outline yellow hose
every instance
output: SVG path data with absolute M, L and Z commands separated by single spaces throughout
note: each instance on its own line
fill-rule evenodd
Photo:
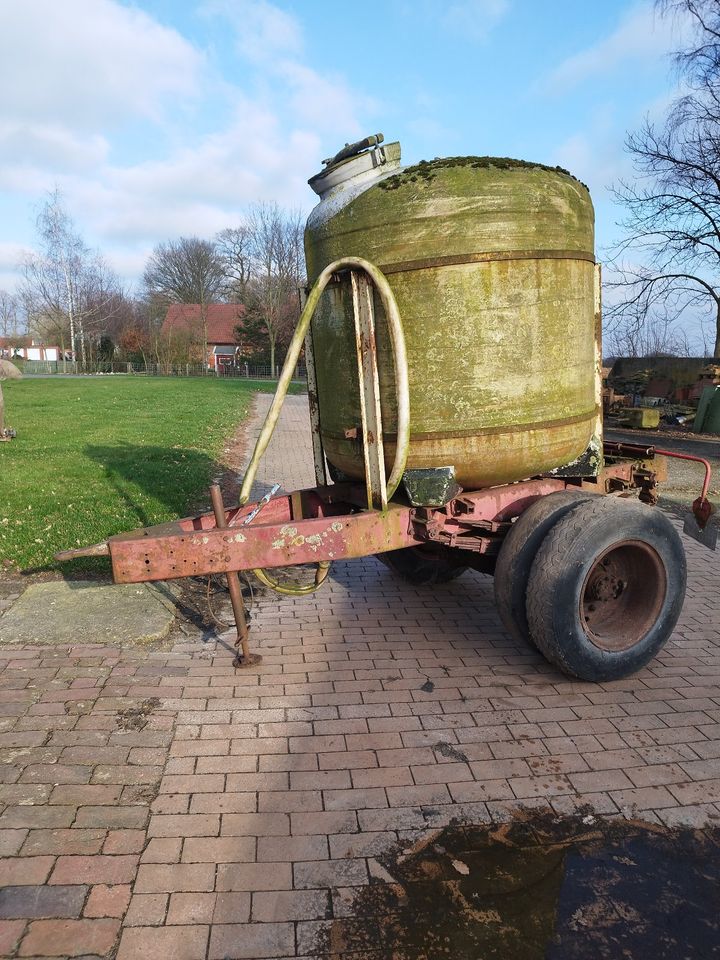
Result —
M 320 561 L 318 564 L 314 583 L 303 585 L 298 585 L 287 583 L 283 584 L 273 578 L 262 568 L 253 569 L 253 572 L 260 582 L 269 588 L 280 594 L 295 596 L 303 596 L 311 593 L 318 589 L 327 577 L 331 565 L 330 561 Z
M 387 279 L 375 265 L 359 257 L 345 257 L 332 262 L 319 275 L 309 295 L 290 344 L 272 403 L 257 441 L 240 490 L 239 505 L 247 504 L 260 461 L 271 439 L 311 321 L 321 296 L 332 276 L 342 270 L 354 269 L 366 271 L 378 290 L 385 312 L 392 345 L 397 403 L 397 434 L 395 459 L 387 484 L 387 498 L 391 498 L 401 481 L 408 455 L 410 431 L 409 393 L 407 359 L 404 335 L 398 307 Z M 320 561 L 314 583 L 303 586 L 279 583 L 262 569 L 253 569 L 254 573 L 261 583 L 278 593 L 294 596 L 302 596 L 315 591 L 325 580 L 329 572 L 330 561 Z

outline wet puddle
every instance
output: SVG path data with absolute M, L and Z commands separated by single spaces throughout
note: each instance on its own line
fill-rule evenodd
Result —
M 374 960 L 579 960 L 607 958 L 613 960 L 695 960 L 720 957 L 720 830 L 664 829 L 651 824 L 620 820 L 601 821 L 590 815 L 564 818 L 534 814 L 497 826 L 449 826 L 413 849 L 396 849 L 381 859 L 395 883 L 374 883 L 361 891 L 352 904 L 352 916 L 334 921 L 319 951 L 325 958 L 355 957 Z

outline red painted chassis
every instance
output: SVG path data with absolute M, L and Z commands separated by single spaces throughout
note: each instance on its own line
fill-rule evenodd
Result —
M 431 541 L 467 551 L 469 564 L 473 555 L 496 555 L 511 521 L 540 497 L 566 488 L 582 489 L 592 493 L 621 495 L 639 489 L 641 499 L 655 503 L 655 484 L 664 478 L 664 459 L 654 457 L 652 449 L 606 443 L 606 465 L 596 478 L 557 478 L 549 476 L 476 491 L 464 491 L 443 507 L 413 507 L 396 497 L 385 512 L 367 509 L 366 488 L 361 484 L 340 483 L 272 497 L 249 524 L 242 523 L 258 506 L 257 502 L 225 510 L 226 529 L 219 527 L 213 512 L 111 537 L 104 552 L 110 554 L 115 582 L 141 582 L 356 558 L 419 545 Z M 81 551 L 68 551 L 76 557 Z

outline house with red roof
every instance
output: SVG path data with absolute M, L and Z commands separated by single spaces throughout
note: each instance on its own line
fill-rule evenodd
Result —
M 217 370 L 224 365 L 232 365 L 240 349 L 235 336 L 235 328 L 242 323 L 245 307 L 241 304 L 232 304 L 222 303 L 206 305 L 207 341 L 208 351 L 206 361 L 209 368 Z M 201 344 L 203 339 L 202 309 L 200 304 L 172 304 L 168 308 L 161 330 L 162 335 L 170 336 L 177 334 L 191 337 L 195 342 Z

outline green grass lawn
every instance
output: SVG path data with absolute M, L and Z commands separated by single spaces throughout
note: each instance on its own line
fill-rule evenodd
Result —
M 192 510 L 219 469 L 216 461 L 225 441 L 247 414 L 252 395 L 259 390 L 272 391 L 275 384 L 207 378 L 179 378 L 110 377 L 96 378 L 23 380 L 4 383 L 7 425 L 17 429 L 17 438 L 0 446 L 0 571 L 29 570 L 57 567 L 52 556 L 59 550 L 101 541 L 113 534 L 183 516 Z M 67 574 L 110 572 L 108 560 L 84 559 L 61 565 Z

